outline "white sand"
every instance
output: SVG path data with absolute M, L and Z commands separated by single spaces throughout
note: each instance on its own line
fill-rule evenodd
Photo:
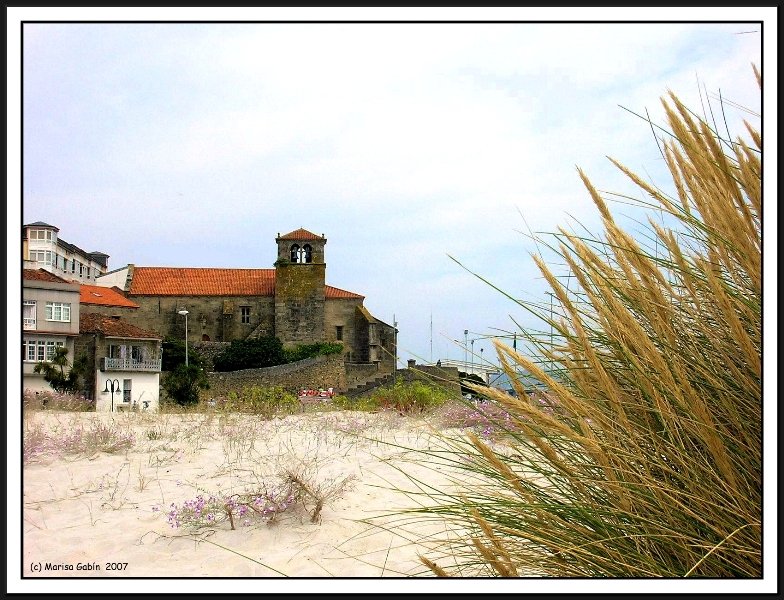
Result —
M 254 416 L 206 414 L 176 415 L 37 412 L 25 417 L 24 429 L 44 431 L 54 440 L 101 422 L 120 433 L 134 434 L 135 443 L 129 450 L 85 456 L 45 451 L 23 466 L 22 578 L 206 578 L 219 577 L 370 578 L 430 575 L 416 556 L 427 549 L 408 540 L 444 530 L 437 522 L 406 526 L 398 520 L 389 531 L 360 521 L 417 504 L 399 489 L 414 489 L 409 477 L 444 486 L 449 474 L 426 466 L 420 453 L 406 451 L 434 444 L 425 421 L 391 414 L 340 412 L 308 414 L 266 421 Z M 198 531 L 184 525 L 172 529 L 166 517 L 172 503 L 179 506 L 200 494 L 218 496 L 257 490 L 288 468 L 325 490 L 346 478 L 350 480 L 340 496 L 327 501 L 315 524 L 310 518 L 315 505 L 307 498 L 269 524 L 258 518 L 232 531 L 228 521 Z M 107 570 L 107 563 L 122 563 L 121 570 Z M 50 565 L 69 565 L 73 570 L 52 570 Z M 97 565 L 97 570 L 77 570 L 78 565 Z

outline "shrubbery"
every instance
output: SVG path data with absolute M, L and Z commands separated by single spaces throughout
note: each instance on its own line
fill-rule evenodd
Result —
M 279 386 L 268 387 L 251 386 L 243 388 L 239 393 L 233 391 L 229 393 L 225 402 L 221 403 L 221 409 L 231 412 L 238 412 L 255 414 L 268 418 L 278 415 L 286 415 L 300 412 L 300 404 L 297 397 Z
M 320 342 L 311 344 L 301 344 L 289 349 L 284 349 L 282 342 L 277 337 L 265 337 L 256 339 L 236 340 L 214 358 L 213 362 L 215 371 L 232 371 L 244 369 L 261 368 L 285 364 L 318 356 L 335 354 L 343 352 L 343 345 L 339 343 Z
M 393 386 L 380 388 L 372 392 L 370 399 L 381 409 L 394 409 L 401 413 L 421 412 L 441 405 L 450 398 L 449 392 L 439 386 L 431 385 L 418 381 L 407 383 L 397 381 Z
M 287 361 L 281 340 L 275 337 L 266 337 L 257 339 L 233 340 L 230 345 L 213 359 L 214 371 L 232 371 L 246 369 L 268 367 L 283 364 Z

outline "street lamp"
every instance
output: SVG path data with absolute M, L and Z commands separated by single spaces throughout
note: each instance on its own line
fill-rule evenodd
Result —
M 471 373 L 473 376 L 474 372 L 474 349 L 473 351 L 475 339 L 474 341 L 472 338 L 471 343 Z
M 114 400 L 113 402 L 114 393 L 120 391 L 120 382 L 116 379 L 107 379 L 105 383 L 105 388 L 103 392 L 107 393 L 111 392 L 111 412 L 114 412 Z
M 187 328 L 188 319 L 187 315 L 190 313 L 184 308 L 180 310 L 179 309 L 178 314 L 185 316 L 185 362 L 186 368 L 188 365 L 188 326 Z
M 464 346 L 465 353 L 464 356 L 464 368 L 467 368 L 468 360 L 467 361 L 468 343 L 468 338 L 467 340 L 468 331 L 466 328 L 464 331 L 464 339 L 465 337 Z

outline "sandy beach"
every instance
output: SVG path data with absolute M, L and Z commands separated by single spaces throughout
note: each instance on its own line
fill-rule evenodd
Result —
M 398 517 L 385 521 L 382 515 L 417 505 L 403 490 L 413 490 L 412 478 L 435 485 L 446 485 L 451 474 L 426 466 L 417 450 L 434 444 L 428 419 L 401 416 L 396 413 L 326 412 L 265 420 L 253 415 L 210 413 L 178 414 L 104 414 L 36 411 L 24 416 L 25 444 L 23 473 L 22 578 L 399 578 L 431 575 L 416 557 L 427 549 L 410 541 L 444 529 L 436 523 L 407 525 Z M 192 506 L 210 499 L 234 498 L 238 504 L 256 499 L 256 511 L 236 506 L 230 522 L 225 511 L 194 512 Z M 284 502 L 275 506 L 258 504 L 263 492 Z M 80 448 L 84 441 L 97 439 L 106 449 Z M 297 489 L 298 497 L 288 505 L 292 489 Z

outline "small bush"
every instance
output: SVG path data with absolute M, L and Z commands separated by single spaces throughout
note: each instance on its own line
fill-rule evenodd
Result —
M 279 386 L 268 387 L 251 386 L 243 388 L 239 393 L 233 391 L 228 394 L 226 401 L 219 404 L 217 408 L 230 412 L 237 412 L 254 414 L 269 418 L 278 415 L 294 414 L 300 412 L 300 404 L 297 397 Z
M 287 363 L 303 360 L 310 358 L 314 358 L 321 355 L 329 355 L 343 353 L 343 345 L 340 343 L 332 343 L 320 342 L 311 344 L 301 344 L 291 349 L 287 349 L 283 352 Z
M 337 395 L 332 398 L 331 403 L 334 408 L 338 410 L 348 410 L 368 412 L 374 412 L 379 410 L 380 406 L 377 400 L 371 397 L 350 398 L 342 395 Z
M 392 386 L 381 388 L 373 391 L 370 398 L 380 409 L 394 409 L 401 413 L 423 412 L 441 405 L 450 398 L 450 394 L 441 387 L 417 381 L 410 383 L 403 383 L 399 381 Z

